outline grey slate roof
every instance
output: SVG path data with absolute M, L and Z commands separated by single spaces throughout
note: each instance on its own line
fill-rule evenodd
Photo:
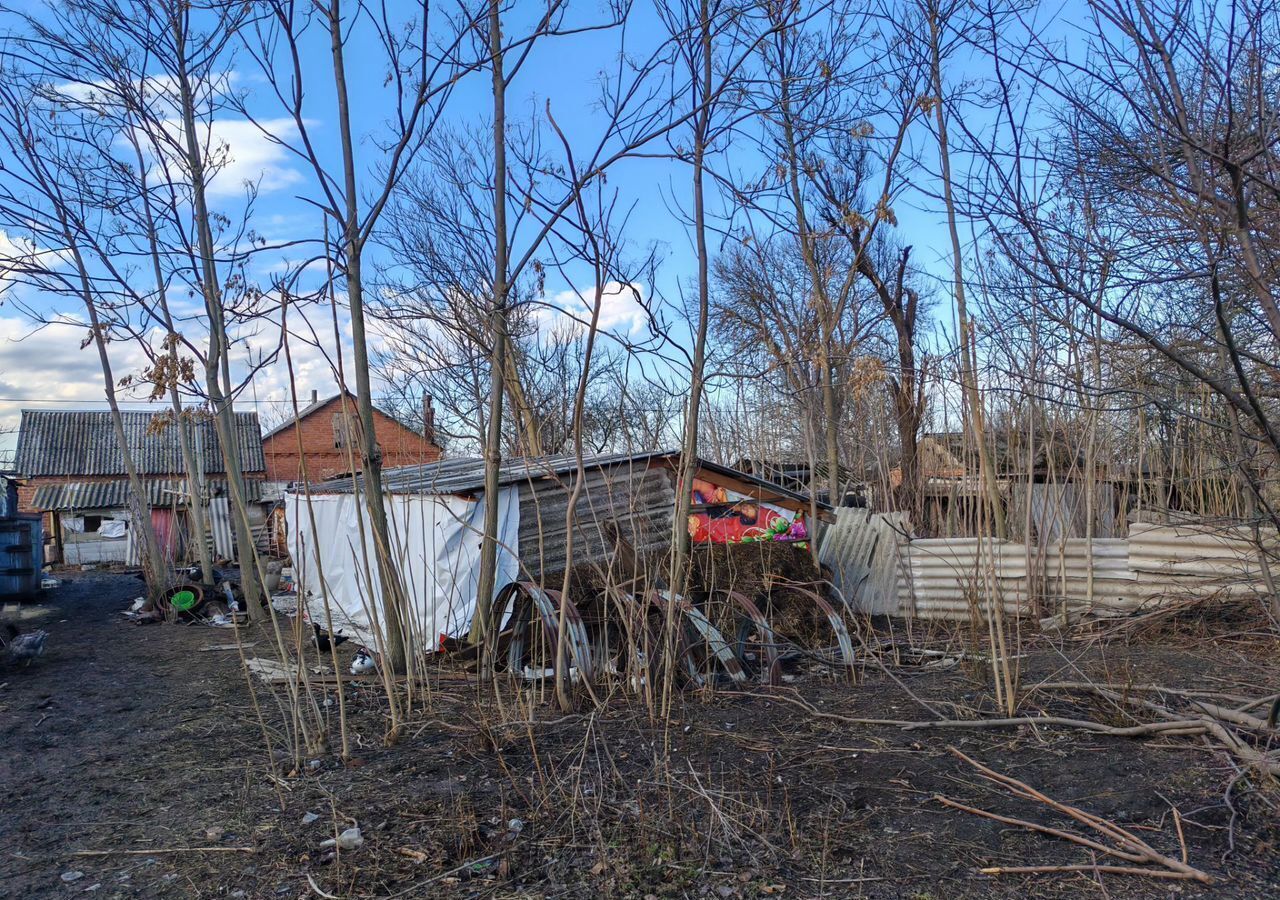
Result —
M 125 476 L 123 460 L 108 411 L 69 411 L 23 410 L 14 468 L 24 476 Z M 169 424 L 162 428 L 152 428 L 153 420 L 165 414 L 142 411 L 122 412 L 127 441 L 140 474 L 146 476 L 185 474 L 176 426 Z M 265 468 L 258 417 L 254 412 L 236 413 L 236 430 L 242 467 L 246 473 L 264 472 Z M 201 454 L 204 474 L 224 473 L 224 465 L 214 423 L 211 418 L 202 417 L 184 424 Z
M 128 481 L 124 478 L 112 481 L 70 482 L 38 486 L 34 494 L 31 507 L 39 511 L 60 510 L 79 510 L 128 508 L 130 502 Z M 185 479 L 148 479 L 145 483 L 149 506 L 167 509 L 176 503 L 180 507 L 186 507 L 186 492 Z M 244 483 L 246 501 L 255 502 L 261 498 L 261 482 L 247 479 Z M 211 482 L 206 486 L 216 495 L 225 494 L 225 482 Z
M 383 487 L 387 493 L 468 494 L 482 490 L 484 485 L 484 459 L 475 457 L 445 458 L 435 463 L 390 468 L 383 471 Z M 576 457 L 572 454 L 543 457 L 517 457 L 503 460 L 499 475 L 499 485 L 511 485 L 535 479 L 570 475 L 577 467 Z M 678 451 L 658 450 L 641 453 L 609 453 L 584 456 L 584 464 L 587 469 L 613 468 L 624 471 L 630 465 L 639 474 L 644 472 L 652 461 L 677 459 Z M 807 495 L 710 461 L 699 459 L 698 464 L 705 471 L 717 473 L 759 486 L 774 494 L 787 497 L 798 502 L 809 503 Z M 316 493 L 351 493 L 354 487 L 350 476 L 312 485 L 311 490 Z M 830 509 L 827 504 L 818 502 L 819 508 Z M 354 480 L 363 487 L 361 475 Z
M 484 485 L 484 459 L 477 457 L 453 457 L 436 462 L 385 469 L 383 473 L 383 488 L 390 493 L 463 494 L 481 490 Z M 503 460 L 499 478 L 500 486 L 535 478 L 568 474 L 576 468 L 576 457 L 571 454 L 546 457 L 516 457 Z M 665 456 L 665 451 L 642 454 L 599 454 L 585 457 L 584 462 L 588 468 L 634 463 L 640 469 L 646 468 L 649 459 Z M 330 493 L 352 493 L 352 479 L 348 476 L 313 486 L 312 490 Z M 363 476 L 357 476 L 356 483 L 363 486 Z

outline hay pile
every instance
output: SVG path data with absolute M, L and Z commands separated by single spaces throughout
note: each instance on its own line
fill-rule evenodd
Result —
M 758 543 L 702 545 L 693 552 L 690 594 L 695 598 L 717 591 L 732 590 L 746 596 L 758 606 L 777 634 L 803 642 L 814 640 L 821 634 L 829 636 L 829 626 L 823 613 L 800 587 L 824 593 L 815 583 L 822 577 L 809 547 L 794 544 L 762 542 Z M 735 608 L 716 609 L 714 604 L 707 611 L 717 625 L 727 625 L 723 618 L 739 615 Z
M 690 593 L 732 589 L 761 604 L 788 591 L 775 583 L 780 581 L 813 582 L 819 579 L 819 570 L 809 548 L 792 543 L 768 542 L 699 545 L 693 549 Z

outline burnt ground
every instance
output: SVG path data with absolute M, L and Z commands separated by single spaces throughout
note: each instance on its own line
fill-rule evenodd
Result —
M 918 719 L 925 715 L 897 684 L 872 669 L 858 686 L 809 679 L 770 694 L 678 697 L 669 724 L 654 724 L 636 701 L 612 700 L 600 712 L 560 716 L 549 702 L 526 707 L 455 680 L 441 679 L 427 705 L 413 711 L 398 744 L 387 747 L 385 704 L 372 684 L 349 687 L 351 758 L 345 765 L 333 749 L 291 758 L 282 691 L 255 685 L 253 704 L 236 652 L 200 650 L 233 639 L 226 629 L 161 625 L 135 628 L 118 614 L 139 591 L 129 576 L 77 572 L 41 604 L 24 610 L 23 624 L 49 630 L 48 655 L 26 668 L 0 661 L 0 896 L 7 897 L 573 897 L 1024 897 L 1272 897 L 1280 895 L 1280 831 L 1274 786 L 1259 796 L 1256 777 L 1236 780 L 1228 806 L 1223 793 L 1238 772 L 1224 753 L 1194 737 L 1117 738 L 1060 729 L 913 731 L 816 718 L 788 697 L 843 716 Z M 1256 696 L 1280 690 L 1280 660 L 1275 643 L 1151 637 L 1139 643 L 1037 645 L 1025 651 L 1023 681 L 1091 678 Z M 986 876 L 982 866 L 1089 864 L 1090 851 L 1056 838 L 945 807 L 936 795 L 1003 815 L 1080 830 L 1042 805 L 1010 796 L 946 750 L 949 745 L 1046 793 L 1127 827 L 1167 856 L 1180 854 L 1173 809 L 1179 810 L 1190 862 L 1213 877 L 1213 885 L 1098 873 Z M 920 697 L 991 710 L 986 670 L 961 664 L 943 672 L 900 670 L 904 684 Z M 1098 701 L 1046 701 L 1047 711 L 1125 725 L 1125 718 Z M 358 822 L 365 844 L 336 856 L 320 842 Z

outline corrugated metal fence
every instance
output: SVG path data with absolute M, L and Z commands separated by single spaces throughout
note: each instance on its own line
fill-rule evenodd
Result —
M 834 583 L 846 600 L 860 610 L 874 614 L 895 614 L 899 613 L 897 598 L 898 567 L 896 548 L 902 535 L 906 534 L 904 514 L 873 514 L 861 508 L 837 508 L 835 512 L 835 522 L 822 527 L 818 536 L 820 562 L 830 570 Z
M 1135 522 L 1127 538 L 1069 539 L 1042 547 L 984 538 L 905 539 L 900 520 L 843 509 L 820 539 L 820 559 L 832 569 L 837 584 L 859 611 L 928 618 L 963 619 L 997 601 L 1009 615 L 1045 615 L 1061 612 L 1118 615 L 1166 601 L 1222 593 L 1233 595 L 1263 594 L 1267 588 L 1258 546 L 1247 529 L 1203 524 L 1160 525 Z M 1280 544 L 1273 530 L 1262 541 L 1272 559 Z M 883 573 L 874 580 L 864 573 Z

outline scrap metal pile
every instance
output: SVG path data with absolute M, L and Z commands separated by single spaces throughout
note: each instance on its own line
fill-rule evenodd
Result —
M 593 681 L 603 677 L 616 678 L 635 689 L 653 682 L 660 672 L 672 671 L 685 683 L 694 687 L 755 682 L 778 685 L 806 671 L 823 670 L 855 678 L 855 652 L 845 616 L 850 612 L 839 598 L 834 604 L 821 594 L 822 585 L 787 582 L 785 589 L 770 593 L 762 605 L 741 592 L 726 589 L 705 591 L 686 597 L 652 589 L 631 594 L 616 587 L 604 589 L 581 607 L 558 591 L 526 581 L 512 583 L 500 594 L 494 609 L 511 611 L 499 640 L 497 667 L 529 681 L 554 676 L 556 659 L 566 659 L 572 679 Z M 562 634 L 565 643 L 563 658 L 558 653 Z

